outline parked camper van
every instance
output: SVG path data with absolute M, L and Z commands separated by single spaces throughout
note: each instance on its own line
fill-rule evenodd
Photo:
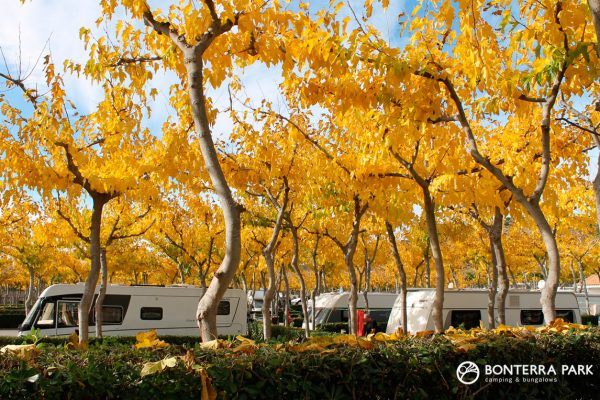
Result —
M 195 317 L 198 303 L 204 289 L 194 287 L 178 286 L 169 287 L 108 285 L 103 307 L 103 334 L 107 336 L 132 336 L 141 331 L 156 329 L 159 335 L 198 335 L 199 331 Z M 33 328 L 40 329 L 40 334 L 46 336 L 69 335 L 78 327 L 78 307 L 85 286 L 81 284 L 60 284 L 52 285 L 42 292 L 19 329 L 19 335 L 26 334 Z M 245 292 L 240 289 L 228 289 L 218 306 L 217 327 L 219 334 L 224 335 L 247 334 L 247 305 Z M 93 306 L 90 315 L 90 333 L 95 333 L 95 314 Z
M 467 329 L 479 326 L 481 320 L 485 327 L 489 327 L 487 312 L 488 296 L 487 290 L 447 290 L 444 295 L 443 317 L 444 329 L 461 326 Z M 513 326 L 544 326 L 544 319 L 540 303 L 540 291 L 509 291 L 506 301 L 506 325 Z M 434 330 L 434 324 L 432 312 L 435 293 L 435 289 L 422 289 L 407 292 L 407 309 L 408 331 L 412 333 L 428 330 Z M 571 322 L 581 323 L 580 311 L 575 295 L 570 292 L 558 292 L 556 296 L 556 316 Z M 391 312 L 387 326 L 387 333 L 393 333 L 401 324 L 400 296 L 398 296 Z
M 336 292 L 334 293 L 328 293 L 319 295 L 315 301 L 315 307 L 316 311 L 315 318 L 315 323 L 317 326 L 326 323 L 349 322 L 349 311 L 348 306 L 349 296 L 349 292 L 340 293 Z M 394 293 L 384 293 L 374 292 L 368 294 L 369 312 L 372 317 L 378 324 L 381 330 L 385 329 L 393 305 L 395 300 L 398 295 Z M 357 308 L 359 310 L 365 309 L 365 301 L 363 293 L 359 293 L 358 297 Z
M 600 294 L 588 294 L 587 299 L 585 293 L 575 293 L 579 304 L 580 311 L 582 315 L 600 315 Z

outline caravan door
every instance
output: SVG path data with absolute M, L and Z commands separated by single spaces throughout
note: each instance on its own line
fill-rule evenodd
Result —
M 217 327 L 220 334 L 235 334 L 242 331 L 242 324 L 236 319 L 236 315 L 240 312 L 240 298 L 232 297 L 224 297 L 219 303 L 217 311 Z M 243 317 L 246 318 L 246 311 L 243 312 Z
M 69 335 L 77 329 L 78 329 L 78 320 L 79 300 L 66 300 L 68 299 L 60 300 L 60 299 L 56 301 L 56 335 Z

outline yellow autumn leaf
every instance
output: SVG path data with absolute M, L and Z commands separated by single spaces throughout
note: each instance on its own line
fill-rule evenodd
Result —
M 211 341 L 205 342 L 200 345 L 203 349 L 210 349 L 214 350 L 228 347 L 228 342 L 224 340 L 220 339 L 216 339 Z
M 142 378 L 148 375 L 151 375 L 162 371 L 167 368 L 174 368 L 177 364 L 178 357 L 165 358 L 165 359 L 154 362 L 150 362 L 143 364 L 143 366 L 140 375 Z
M 156 331 L 155 329 L 145 332 L 141 332 L 136 335 L 136 339 L 138 342 L 134 347 L 138 349 L 143 348 L 162 348 L 167 347 L 170 345 L 163 341 L 158 339 Z
M 212 384 L 212 382 L 205 368 L 201 368 L 199 371 L 202 385 L 202 389 L 201 400 L 215 400 L 217 397 L 217 393 L 215 389 Z
M 68 341 L 65 346 L 66 348 L 73 349 L 84 349 L 84 350 L 88 348 L 88 344 L 89 343 L 85 342 L 80 343 L 78 334 L 74 331 L 69 336 Z
M 380 342 L 396 341 L 399 340 L 399 336 L 396 333 L 392 334 L 388 334 L 381 332 L 376 332 L 378 333 L 368 335 L 368 338 L 373 341 Z
M 433 335 L 435 332 L 432 330 L 427 330 L 423 331 L 420 331 L 415 334 L 416 337 L 427 337 Z
M 0 349 L 0 354 L 12 354 L 26 361 L 31 360 L 40 353 L 39 349 L 36 345 L 32 344 L 28 344 L 26 345 L 6 345 Z
M 248 354 L 254 353 L 258 348 L 258 347 L 254 341 L 250 339 L 245 338 L 242 336 L 238 336 L 235 338 L 241 342 L 238 346 L 237 346 L 232 349 L 233 353 L 242 352 Z

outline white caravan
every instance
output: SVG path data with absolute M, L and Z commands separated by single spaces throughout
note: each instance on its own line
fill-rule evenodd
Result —
M 188 286 L 174 286 L 173 287 L 108 285 L 103 307 L 103 334 L 107 336 L 133 336 L 140 332 L 156 328 L 158 335 L 196 336 L 200 334 L 196 318 L 197 305 L 205 289 Z M 32 328 L 39 329 L 42 336 L 51 336 L 68 335 L 78 328 L 78 309 L 84 286 L 83 282 L 78 284 L 59 284 L 53 285 L 44 290 L 19 328 L 19 335 L 27 334 Z M 240 289 L 228 289 L 218 306 L 217 327 L 219 335 L 228 335 L 247 334 L 247 311 L 246 292 Z M 90 314 L 90 334 L 95 333 L 95 313 L 93 305 Z
M 485 289 L 476 290 L 446 290 L 444 296 L 443 315 L 442 315 L 444 330 L 452 326 L 457 328 L 462 326 L 466 329 L 480 326 L 480 320 L 485 327 L 489 327 L 487 311 L 488 299 L 488 293 Z M 540 291 L 515 291 L 508 292 L 505 308 L 506 326 L 541 326 L 545 324 L 540 302 Z M 432 313 L 435 294 L 435 289 L 422 289 L 407 291 L 407 309 L 408 331 L 412 333 L 428 330 L 434 330 L 434 324 Z M 558 292 L 556 296 L 556 315 L 564 320 L 581 324 L 580 312 L 576 296 L 571 292 Z M 400 296 L 398 296 L 391 312 L 387 326 L 386 333 L 393 333 L 401 324 Z M 497 307 L 494 313 L 497 319 Z
M 335 293 L 327 293 L 319 295 L 315 300 L 315 309 L 316 307 L 315 322 L 316 326 L 326 323 L 331 323 L 348 322 L 349 318 L 349 311 L 348 307 L 349 297 L 349 292 Z M 390 293 L 368 292 L 369 312 L 372 317 L 382 329 L 386 325 L 395 300 L 398 295 L 395 293 Z M 358 292 L 357 310 L 365 310 L 365 301 L 363 292 Z M 311 316 L 310 321 L 312 321 L 312 314 L 313 310 L 311 310 Z M 312 330 L 315 328 L 310 325 Z
M 600 294 L 595 294 L 589 293 L 586 300 L 586 294 L 577 292 L 579 293 L 575 293 L 579 304 L 580 311 L 582 315 L 600 315 Z M 589 309 L 587 308 L 589 304 Z

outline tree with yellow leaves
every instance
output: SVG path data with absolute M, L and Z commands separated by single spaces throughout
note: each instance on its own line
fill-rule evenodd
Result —
M 30 109 L 13 105 L 6 99 L 2 99 L 2 112 L 7 122 L 1 127 L 3 140 L 1 144 L 7 155 L 5 163 L 11 174 L 7 179 L 8 183 L 15 186 L 28 186 L 36 189 L 45 201 L 51 202 L 54 191 L 63 192 L 68 199 L 77 199 L 85 193 L 91 200 L 91 217 L 89 221 L 89 252 L 91 260 L 91 268 L 86 280 L 79 310 L 80 340 L 85 342 L 88 337 L 88 314 L 101 267 L 101 233 L 103 208 L 112 200 L 124 194 L 149 196 L 153 194 L 151 175 L 156 165 L 155 139 L 141 125 L 144 101 L 127 87 L 116 85 L 110 77 L 102 76 L 101 83 L 104 96 L 95 110 L 86 115 L 80 115 L 75 105 L 69 100 L 64 88 L 62 73 L 57 73 L 50 56 L 45 56 L 44 71 L 49 92 L 44 95 L 27 87 L 24 79 L 19 72 L 3 75 L 6 86 L 19 88 L 28 102 Z M 80 66 L 71 62 L 66 62 L 70 69 L 77 71 Z M 93 78 L 85 72 L 87 78 Z
M 121 5 L 136 19 L 143 22 L 148 28 L 145 32 L 128 21 L 117 21 L 115 40 L 123 46 L 115 50 L 104 40 L 94 48 L 95 65 L 108 65 L 122 75 L 122 83 L 126 82 L 141 91 L 145 89 L 151 76 L 160 68 L 175 72 L 180 83 L 174 86 L 170 100 L 180 118 L 176 125 L 183 131 L 193 125 L 212 187 L 220 201 L 225 227 L 225 246 L 224 257 L 198 307 L 197 315 L 203 340 L 211 340 L 217 335 L 216 324 L 217 305 L 235 275 L 241 257 L 240 224 L 241 207 L 234 198 L 226 177 L 223 173 L 211 133 L 211 126 L 217 113 L 206 93 L 207 86 L 219 87 L 227 77 L 232 75 L 234 62 L 240 65 L 248 65 L 256 61 L 272 64 L 285 58 L 285 54 L 280 48 L 279 39 L 291 34 L 289 27 L 301 26 L 305 14 L 284 11 L 278 2 L 260 3 L 244 0 L 215 1 L 207 0 L 197 3 L 191 0 L 180 0 L 163 11 L 150 9 L 144 1 L 101 1 L 104 19 L 114 19 L 117 5 Z M 283 67 L 292 68 L 291 60 Z

